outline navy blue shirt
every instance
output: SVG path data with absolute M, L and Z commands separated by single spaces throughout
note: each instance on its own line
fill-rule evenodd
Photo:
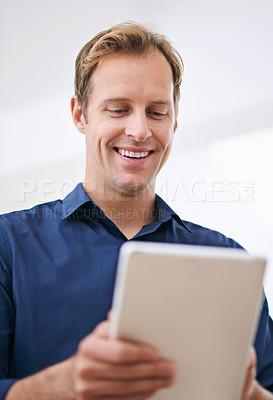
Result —
M 80 183 L 63 201 L 59 200 L 36 206 L 29 210 L 10 213 L 0 216 L 0 399 L 4 399 L 6 393 L 13 382 L 63 360 L 75 353 L 80 340 L 92 331 L 99 322 L 106 319 L 107 313 L 111 307 L 118 255 L 121 245 L 128 240 L 121 232 L 92 201 Z M 219 233 L 180 219 L 161 198 L 156 196 L 156 220 L 145 226 L 132 240 L 178 243 L 227 247 L 240 247 L 239 244 Z M 263 305 L 261 318 L 255 342 L 258 359 L 258 379 L 263 386 L 273 391 L 273 327 L 265 300 Z

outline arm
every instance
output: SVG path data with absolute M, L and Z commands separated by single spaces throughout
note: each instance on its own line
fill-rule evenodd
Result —
M 73 370 L 74 358 L 70 358 L 70 359 L 52 366 L 44 370 L 26 378 L 19 380 L 12 385 L 5 398 L 7 400 L 27 400 L 25 399 L 32 400 L 36 399 L 45 400 L 53 399 L 56 400 L 72 400 L 76 399 L 73 392 Z
M 165 361 L 159 360 L 154 350 L 144 345 L 130 343 L 118 340 L 108 340 L 109 321 L 98 324 L 96 329 L 81 342 L 75 356 L 63 362 L 48 368 L 36 374 L 16 382 L 10 389 L 5 400 L 49 400 L 77 400 L 105 398 L 111 400 L 112 398 L 141 400 L 147 399 L 159 389 L 171 385 L 173 380 L 173 367 Z
M 10 387 L 17 380 L 8 378 L 8 372 L 10 368 L 10 361 L 12 354 L 15 318 L 15 310 L 12 297 L 12 278 L 7 267 L 6 266 L 9 254 L 4 252 L 0 251 L 0 395 L 0 399 L 4 399 L 6 393 Z M 4 240 L 0 240 L 0 249 L 1 250 L 1 246 L 4 242 Z M 1 225 L 0 223 L 0 236 L 1 234 Z

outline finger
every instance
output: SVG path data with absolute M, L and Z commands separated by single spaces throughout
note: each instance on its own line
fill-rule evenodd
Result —
M 92 333 L 93 334 L 103 337 L 108 338 L 109 334 L 110 327 L 110 323 L 109 319 L 98 324 L 95 328 Z
M 257 361 L 257 357 L 256 352 L 254 348 L 255 347 L 250 347 L 249 352 L 249 356 L 248 369 L 251 369 L 256 368 Z
M 165 361 L 160 361 L 156 363 L 146 363 L 127 365 L 123 365 L 109 366 L 109 364 L 99 362 L 95 360 L 84 359 L 79 366 L 79 374 L 82 379 L 98 379 L 100 378 L 106 380 L 134 380 L 145 379 L 168 378 L 174 376 L 174 367 L 172 363 Z
M 248 364 L 246 373 L 245 386 L 248 387 L 249 387 L 256 377 L 256 370 L 257 358 L 255 350 L 253 347 L 250 347 L 249 351 L 248 360 Z
M 119 342 L 120 344 L 123 343 L 131 344 L 130 348 L 133 349 L 133 345 L 138 347 L 140 346 L 144 353 L 146 353 L 143 360 L 146 360 L 153 361 L 158 359 L 158 357 L 156 349 L 146 345 L 139 343 L 127 340 L 109 339 L 109 337 L 110 321 L 108 320 L 104 321 L 97 325 L 97 326 L 94 330 L 90 335 L 86 337 L 86 339 L 90 337 L 91 339 L 93 334 L 104 339 L 111 340 L 115 343 Z M 112 312 L 111 309 L 108 314 Z
M 166 379 L 156 379 L 133 381 L 112 381 L 96 380 L 88 381 L 76 380 L 75 388 L 77 395 L 87 398 L 94 399 L 106 397 L 113 397 L 113 392 L 117 398 L 124 398 L 129 399 L 134 396 L 144 396 L 148 393 L 154 392 L 161 388 L 165 388 L 170 386 L 174 381 L 170 378 Z
M 120 399 L 129 400 L 144 400 L 149 399 L 157 392 L 155 391 L 150 391 L 152 392 L 147 392 L 143 394 L 139 395 L 130 395 L 129 398 L 126 394 L 126 396 L 119 395 L 117 396 L 113 394 L 110 396 L 104 397 L 106 396 L 101 396 L 97 397 L 97 399 L 102 400 L 116 400 Z M 85 397 L 83 398 L 87 398 L 91 399 L 91 397 L 90 396 L 86 397 L 86 395 L 84 395 Z M 92 400 L 96 398 L 92 397 Z
M 88 358 L 93 359 L 104 362 L 115 364 L 127 364 L 136 363 L 144 361 L 151 362 L 157 361 L 159 358 L 155 350 L 147 346 L 139 344 L 136 344 L 119 340 L 110 340 L 91 334 L 81 341 L 78 348 L 78 353 L 83 356 Z

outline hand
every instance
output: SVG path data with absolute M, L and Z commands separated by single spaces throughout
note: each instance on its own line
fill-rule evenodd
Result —
M 108 338 L 109 328 L 109 321 L 105 321 L 98 325 L 94 331 L 80 342 L 78 350 L 74 360 L 74 386 L 77 400 L 110 399 L 142 400 L 147 399 L 153 395 L 158 389 L 170 386 L 173 381 L 174 369 L 171 363 L 159 358 L 155 350 L 145 345 L 118 340 L 113 340 Z

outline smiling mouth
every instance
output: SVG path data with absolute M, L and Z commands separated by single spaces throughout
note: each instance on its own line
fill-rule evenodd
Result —
M 116 151 L 121 155 L 128 158 L 138 159 L 145 158 L 151 153 L 153 152 L 151 151 L 139 152 L 135 152 L 123 149 L 115 148 Z

